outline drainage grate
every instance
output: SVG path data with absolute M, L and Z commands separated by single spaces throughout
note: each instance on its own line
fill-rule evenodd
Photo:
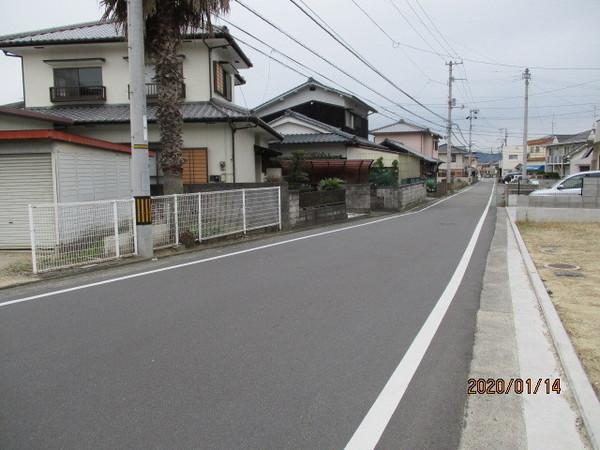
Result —
M 581 268 L 578 266 L 573 264 L 563 263 L 550 263 L 545 265 L 546 268 L 554 269 L 567 270 L 578 270 Z

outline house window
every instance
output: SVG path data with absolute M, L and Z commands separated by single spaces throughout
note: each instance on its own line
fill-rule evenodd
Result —
M 230 101 L 232 100 L 232 90 L 231 75 L 224 69 L 224 65 L 221 63 L 215 62 L 213 66 L 214 90 L 217 94 Z
M 514 154 L 513 155 L 509 155 L 509 160 L 514 160 L 518 159 L 518 155 Z
M 354 114 L 350 111 L 346 110 L 345 113 L 345 126 L 351 129 L 354 129 L 355 127 L 355 114 Z
M 452 162 L 456 162 L 457 160 L 457 156 L 456 154 L 452 154 L 451 159 Z
M 51 101 L 89 100 L 105 100 L 105 89 L 102 85 L 102 72 L 101 67 L 82 67 L 78 68 L 54 68 L 54 86 L 51 90 Z
M 183 149 L 182 154 L 184 161 L 182 175 L 182 181 L 184 185 L 204 184 L 208 182 L 208 175 L 207 152 L 207 148 L 201 148 L 197 149 Z

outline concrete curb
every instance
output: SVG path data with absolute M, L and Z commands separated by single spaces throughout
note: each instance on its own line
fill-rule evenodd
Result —
M 542 281 L 513 218 L 508 213 L 508 219 L 517 243 L 531 283 L 544 316 L 551 337 L 572 391 L 593 449 L 600 450 L 600 404 L 564 327 Z

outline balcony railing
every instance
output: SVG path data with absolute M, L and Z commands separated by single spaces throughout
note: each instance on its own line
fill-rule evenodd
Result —
M 159 87 L 158 83 L 146 83 L 146 95 L 149 100 L 154 100 L 158 98 Z M 184 99 L 186 95 L 186 87 L 184 83 L 181 83 L 180 87 L 178 91 L 178 96 L 180 99 Z M 128 96 L 130 99 L 130 86 L 128 86 Z
M 50 98 L 52 102 L 90 101 L 106 101 L 106 90 L 105 86 L 80 86 L 58 87 L 50 87 Z

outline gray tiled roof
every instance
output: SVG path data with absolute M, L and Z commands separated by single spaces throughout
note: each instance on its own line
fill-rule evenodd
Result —
M 385 139 L 381 144 L 385 146 L 400 153 L 407 153 L 418 158 L 431 163 L 437 163 L 438 160 L 425 155 L 421 153 L 417 150 L 410 147 L 398 141 L 389 139 Z
M 278 120 L 282 117 L 292 117 L 329 131 L 328 132 L 320 133 L 287 134 L 281 143 L 282 145 L 291 144 L 306 144 L 329 143 L 344 143 L 370 147 L 389 152 L 388 148 L 377 144 L 362 137 L 354 135 L 345 131 L 292 110 L 287 110 L 284 114 L 270 122 L 272 123 Z
M 88 105 L 67 105 L 27 108 L 26 110 L 65 118 L 71 120 L 76 124 L 129 123 L 129 104 L 97 105 L 90 104 Z M 182 103 L 180 108 L 185 122 L 224 122 L 231 121 L 238 122 L 242 121 L 255 123 L 271 133 L 278 138 L 282 136 L 256 116 L 251 114 L 249 110 L 230 104 L 225 104 L 213 99 L 212 101 Z M 147 116 L 149 122 L 155 122 L 157 107 L 151 104 L 147 106 Z
M 468 153 L 468 150 L 463 146 L 458 146 L 452 145 L 452 153 L 456 154 L 459 153 Z M 438 149 L 438 153 L 440 153 L 445 154 L 447 150 L 446 151 L 447 145 L 445 144 L 441 144 Z
M 305 82 L 283 93 L 278 95 L 256 107 L 253 109 L 258 113 L 273 103 L 278 101 L 305 88 L 316 87 L 335 93 L 345 98 L 349 98 L 373 112 L 377 112 L 373 107 L 354 95 L 349 93 L 326 85 L 310 77 Z
M 107 22 L 95 21 L 45 29 L 3 36 L 0 36 L 0 46 L 17 45 L 25 45 L 45 43 L 57 43 L 77 41 L 77 42 L 94 41 L 120 41 L 125 39 L 123 32 L 112 22 Z M 199 29 L 189 34 L 192 35 L 200 35 L 204 33 L 204 30 Z M 223 31 L 220 28 L 215 26 L 215 32 Z
M 348 138 L 335 133 L 306 133 L 304 134 L 292 134 L 284 135 L 282 140 L 281 145 L 300 144 L 308 144 L 331 143 L 348 143 L 352 141 Z
M 95 21 L 33 31 L 8 35 L 0 36 L 0 48 L 4 48 L 37 45 L 48 45 L 98 42 L 116 42 L 125 41 L 123 30 L 115 26 L 114 22 Z M 209 34 L 206 30 L 201 28 L 191 29 L 185 33 L 186 38 L 225 38 L 250 68 L 252 63 L 229 33 L 226 27 L 213 26 L 213 31 Z

